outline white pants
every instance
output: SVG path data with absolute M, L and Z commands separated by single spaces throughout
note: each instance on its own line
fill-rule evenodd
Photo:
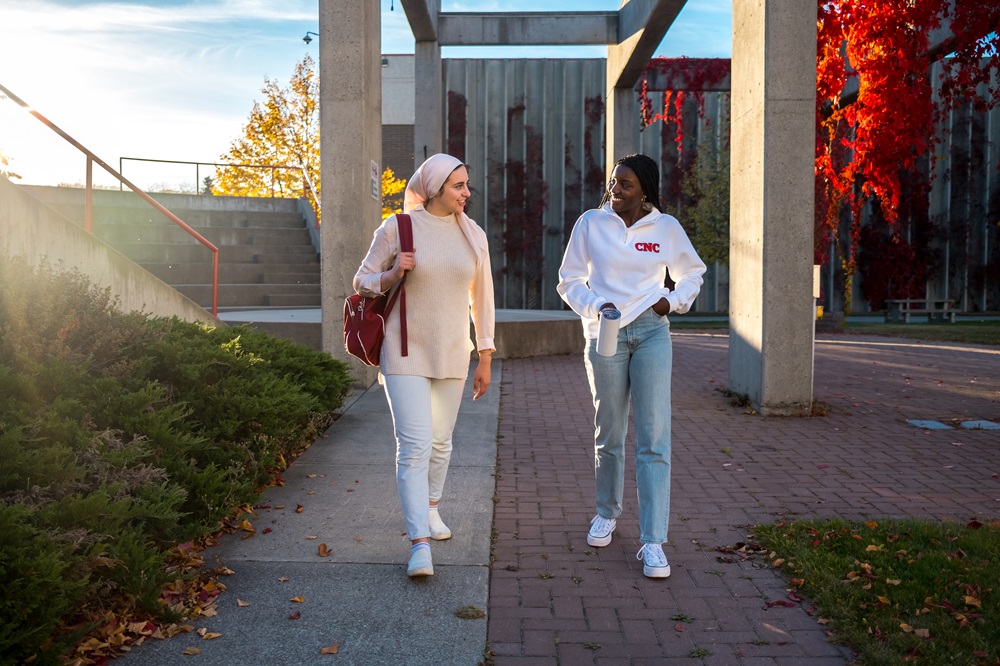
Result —
M 452 435 L 458 414 L 466 379 L 437 379 L 406 375 L 386 375 L 384 379 L 384 386 L 393 420 L 397 445 L 396 462 L 397 486 L 408 536 L 412 540 L 431 536 L 428 521 L 429 503 L 440 500 L 449 465 L 452 448 Z

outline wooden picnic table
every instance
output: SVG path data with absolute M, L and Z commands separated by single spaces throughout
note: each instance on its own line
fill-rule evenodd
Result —
M 885 323 L 910 323 L 911 315 L 926 315 L 929 322 L 946 322 L 954 323 L 956 311 L 954 307 L 954 302 L 950 299 L 886 299 Z

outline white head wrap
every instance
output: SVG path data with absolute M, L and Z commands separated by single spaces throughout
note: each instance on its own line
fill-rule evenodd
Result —
M 419 167 L 407 183 L 404 195 L 403 212 L 409 213 L 415 210 L 423 210 L 425 202 L 439 193 L 450 176 L 457 168 L 465 166 L 462 161 L 452 156 L 440 153 L 431 156 Z M 476 224 L 463 212 L 456 215 L 458 223 L 470 245 L 477 254 L 477 260 L 481 261 L 488 251 L 485 236 Z

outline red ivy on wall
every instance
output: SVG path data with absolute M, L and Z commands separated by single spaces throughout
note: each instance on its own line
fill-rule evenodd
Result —
M 455 91 L 449 90 L 447 96 L 447 112 L 448 120 L 447 153 L 465 162 L 467 116 L 467 100 L 465 96 Z
M 683 140 L 683 111 L 685 103 L 689 96 L 696 101 L 700 118 L 704 116 L 704 93 L 722 82 L 731 73 L 731 60 L 722 58 L 654 58 L 647 65 L 644 71 L 639 96 L 643 128 L 660 121 L 668 124 L 675 123 L 678 129 L 675 139 L 678 152 L 682 152 Z M 654 76 L 675 83 L 675 89 L 665 90 L 662 111 L 654 112 L 653 103 L 649 96 L 649 79 Z
M 935 147 L 934 124 L 939 114 L 957 102 L 975 98 L 981 110 L 996 103 L 1000 92 L 994 85 L 988 101 L 976 95 L 976 85 L 990 84 L 991 71 L 1000 71 L 996 58 L 984 68 L 981 60 L 1000 45 L 1000 4 L 978 0 L 958 0 L 953 8 L 949 0 L 922 0 L 918 2 L 874 3 L 863 0 L 820 0 L 818 19 L 817 72 L 817 174 L 832 190 L 832 204 L 848 203 L 857 214 L 866 196 L 877 196 L 889 227 L 895 228 L 900 201 L 900 170 L 912 171 L 918 158 Z M 935 109 L 929 72 L 931 61 L 929 34 L 949 19 L 952 23 L 954 57 L 945 60 L 948 75 L 943 87 L 943 105 Z M 857 81 L 858 95 L 851 103 L 842 103 L 840 95 L 850 81 Z M 837 157 L 845 147 L 851 159 L 842 161 Z
M 850 208 L 849 246 L 842 266 L 848 279 L 856 272 L 861 234 L 861 208 L 873 196 L 893 240 L 881 261 L 891 261 L 913 275 L 926 271 L 926 246 L 919 252 L 899 238 L 901 203 L 905 177 L 919 188 L 926 179 L 918 162 L 932 152 L 940 138 L 934 129 L 944 112 L 972 99 L 980 112 L 996 104 L 1000 95 L 994 76 L 1000 69 L 996 58 L 985 59 L 1000 46 L 1000 4 L 976 0 L 922 0 L 918 2 L 874 3 L 863 0 L 819 0 L 817 30 L 817 99 L 816 208 L 817 226 L 838 232 L 841 208 Z M 944 60 L 941 103 L 935 106 L 930 68 L 936 54 L 931 52 L 930 34 L 950 21 L 952 37 L 943 51 L 954 54 Z M 888 295 L 910 295 L 914 283 L 888 279 L 897 292 Z M 841 99 L 846 86 L 857 83 L 857 95 Z M 989 94 L 984 98 L 975 92 L 978 85 L 986 85 Z M 828 235 L 817 228 L 817 240 Z M 877 302 L 886 297 L 880 294 L 869 300 Z M 865 261 L 870 268 L 879 262 Z M 877 242 L 871 233 L 868 242 Z
M 547 207 L 548 184 L 544 181 L 543 164 L 543 142 L 540 133 L 531 126 L 523 124 L 524 160 L 510 159 L 501 164 L 494 162 L 495 175 L 502 174 L 506 181 L 505 195 L 491 205 L 491 215 L 503 221 L 502 241 L 506 265 L 496 270 L 498 276 L 508 275 L 525 281 L 525 307 L 531 309 L 541 307 L 541 286 L 543 215 Z M 526 106 L 523 100 L 507 109 L 507 143 L 510 148 L 518 138 L 513 129 L 523 123 Z

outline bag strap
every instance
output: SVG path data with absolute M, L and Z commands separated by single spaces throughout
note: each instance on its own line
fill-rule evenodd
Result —
M 385 309 L 385 318 L 389 316 L 398 296 L 400 300 L 401 353 L 402 357 L 408 355 L 405 291 L 404 286 L 406 278 L 405 272 L 399 285 L 390 298 Z M 401 252 L 413 252 L 412 222 L 409 214 L 397 214 L 396 216 Z

